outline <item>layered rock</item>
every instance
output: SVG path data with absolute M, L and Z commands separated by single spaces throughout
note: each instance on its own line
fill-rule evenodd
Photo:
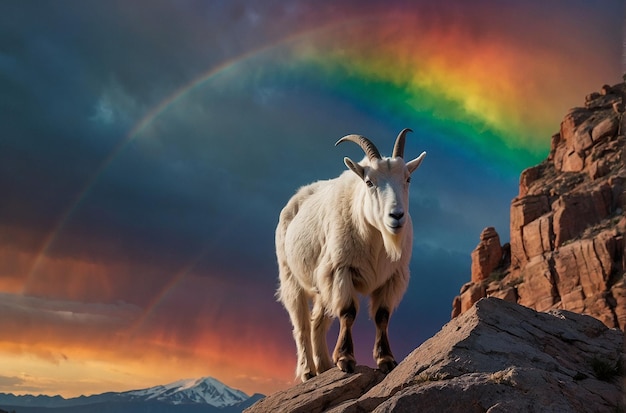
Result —
M 472 254 L 471 282 L 463 286 L 459 295 L 453 302 L 452 316 L 455 317 L 467 310 L 482 297 L 493 296 L 516 302 L 539 311 L 559 308 L 594 316 L 610 327 L 626 328 L 626 283 L 625 278 L 626 260 L 624 236 L 626 229 L 626 145 L 623 97 L 626 93 L 626 87 L 624 83 L 613 86 L 604 85 L 601 91 L 587 96 L 584 107 L 572 109 L 562 121 L 560 131 L 552 137 L 550 153 L 545 161 L 522 172 L 520 177 L 519 194 L 511 203 L 510 244 L 503 246 L 500 261 L 494 268 L 495 259 L 486 261 L 484 251 L 493 251 L 497 256 L 499 244 L 494 246 L 497 235 L 492 227 L 485 230 L 476 249 Z M 485 240 L 484 233 L 491 235 Z
M 619 411 L 623 406 L 622 394 L 623 384 L 619 376 L 623 360 L 623 332 L 610 328 L 594 318 L 562 310 L 540 313 L 517 304 L 493 298 L 481 300 L 467 312 L 449 322 L 442 330 L 411 353 L 386 377 L 375 370 L 360 365 L 355 374 L 346 374 L 335 368 L 306 382 L 269 396 L 250 407 L 246 412 L 326 412 L 330 413 L 385 412 L 505 412 L 509 413 L 534 411 L 549 412 L 590 412 Z
M 498 235 L 494 227 L 489 227 L 484 229 L 480 235 L 480 242 L 471 255 L 472 263 L 471 269 L 472 277 L 472 282 L 478 283 L 488 278 L 490 275 L 501 263 L 503 255 L 503 249 L 500 243 L 499 235 Z

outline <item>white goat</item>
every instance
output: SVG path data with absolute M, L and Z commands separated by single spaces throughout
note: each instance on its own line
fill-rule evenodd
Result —
M 336 144 L 347 141 L 357 143 L 367 155 L 359 164 L 346 157 L 343 161 L 349 169 L 334 179 L 312 183 L 299 189 L 281 212 L 276 232 L 276 252 L 278 261 L 280 285 L 276 295 L 288 312 L 293 326 L 293 334 L 297 348 L 297 363 L 296 376 L 304 381 L 331 368 L 332 364 L 326 341 L 326 334 L 334 316 L 340 318 L 340 332 L 333 354 L 333 361 L 342 371 L 353 372 L 356 366 L 351 330 L 359 305 L 357 293 L 370 296 L 370 315 L 376 323 L 376 336 L 373 355 L 379 369 L 386 374 L 397 365 L 390 348 L 387 335 L 388 320 L 392 311 L 397 307 L 408 285 L 413 232 L 408 199 L 410 176 L 420 165 L 426 153 L 406 163 L 403 158 L 406 133 L 412 130 L 404 129 L 398 134 L 391 157 L 382 157 L 373 143 L 361 135 L 349 135 L 340 139 Z

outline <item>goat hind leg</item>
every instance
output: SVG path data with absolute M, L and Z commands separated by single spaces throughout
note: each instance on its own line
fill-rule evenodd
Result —
M 312 313 L 312 336 L 313 356 L 316 368 L 317 374 L 320 374 L 328 369 L 332 368 L 333 364 L 329 354 L 329 352 L 326 340 L 329 327 L 332 321 L 332 319 L 326 312 L 319 296 L 315 296 L 314 299 L 314 303 Z
M 293 328 L 293 335 L 297 350 L 297 360 L 296 377 L 300 378 L 303 382 L 315 376 L 316 372 L 315 366 L 312 355 L 310 312 L 307 297 L 303 290 L 297 285 L 291 277 L 286 277 L 286 279 L 281 279 L 281 283 L 279 291 L 279 298 L 285 307 L 290 317 Z

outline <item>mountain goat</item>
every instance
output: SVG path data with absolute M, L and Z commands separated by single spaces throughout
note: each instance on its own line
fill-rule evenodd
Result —
M 358 163 L 345 156 L 344 162 L 348 169 L 337 178 L 313 183 L 299 189 L 281 212 L 276 231 L 276 251 L 279 268 L 280 285 L 276 296 L 289 313 L 297 349 L 297 363 L 296 376 L 304 381 L 331 368 L 332 364 L 325 336 L 334 317 L 340 318 L 340 329 L 332 360 L 342 371 L 353 372 L 356 366 L 351 330 L 358 308 L 358 293 L 370 296 L 370 316 L 375 321 L 376 333 L 373 355 L 379 369 L 386 374 L 397 365 L 389 345 L 387 329 L 390 314 L 397 307 L 408 285 L 413 232 L 409 209 L 409 189 L 410 175 L 419 167 L 426 153 L 408 162 L 403 161 L 406 134 L 411 129 L 404 129 L 398 134 L 391 157 L 382 157 L 374 144 L 365 137 L 353 134 L 342 137 L 335 145 L 348 141 L 358 144 L 367 155 Z

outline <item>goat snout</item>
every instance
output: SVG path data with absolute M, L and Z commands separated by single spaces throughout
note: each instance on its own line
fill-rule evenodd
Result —
M 388 214 L 387 225 L 394 233 L 400 230 L 404 224 L 405 219 L 404 218 L 405 215 L 403 210 L 399 208 L 393 208 Z

